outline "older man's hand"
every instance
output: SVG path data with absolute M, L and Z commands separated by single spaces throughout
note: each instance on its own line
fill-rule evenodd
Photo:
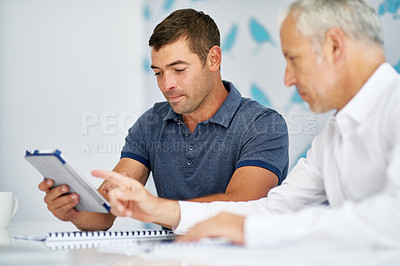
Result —
M 203 238 L 216 238 L 214 237 L 229 239 L 232 243 L 244 245 L 244 225 L 245 217 L 223 212 L 213 217 L 194 226 L 187 234 L 182 236 L 178 238 L 178 241 L 187 242 L 193 241 L 197 241 Z

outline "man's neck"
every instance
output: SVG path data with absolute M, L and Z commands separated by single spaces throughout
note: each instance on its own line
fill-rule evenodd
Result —
M 338 109 L 341 110 L 361 89 L 378 68 L 382 64 L 386 61 L 383 52 L 375 50 L 367 54 L 362 52 L 362 49 L 357 56 L 357 54 L 353 54 L 353 58 L 349 60 L 346 69 L 344 70 L 345 76 L 343 88 L 344 88 L 342 98 L 343 100 Z
M 212 94 L 210 94 L 207 100 L 207 103 L 202 105 L 199 109 L 189 114 L 183 114 L 183 121 L 188 128 L 193 133 L 198 123 L 205 121 L 211 118 L 218 110 L 222 105 L 228 95 L 228 93 L 223 84 L 221 80 L 213 90 Z

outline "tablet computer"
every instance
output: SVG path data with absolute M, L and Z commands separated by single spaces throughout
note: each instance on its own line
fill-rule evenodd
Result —
M 65 184 L 69 186 L 69 193 L 76 192 L 79 196 L 79 203 L 74 207 L 79 211 L 106 213 L 110 212 L 110 205 L 104 197 L 81 175 L 68 163 L 59 150 L 47 151 L 35 150 L 33 151 L 26 151 L 25 158 L 31 164 L 42 174 L 45 179 L 50 179 L 54 180 L 54 187 Z

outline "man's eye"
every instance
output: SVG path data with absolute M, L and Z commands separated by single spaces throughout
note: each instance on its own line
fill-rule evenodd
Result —
M 177 69 L 174 71 L 178 72 L 182 72 L 186 69 Z
M 160 72 L 156 72 L 155 74 L 154 72 L 154 76 L 158 76 L 162 74 Z

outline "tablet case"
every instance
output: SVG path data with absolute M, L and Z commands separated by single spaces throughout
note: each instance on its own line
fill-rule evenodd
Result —
M 25 159 L 29 162 L 42 174 L 45 179 L 50 179 L 54 180 L 54 187 L 66 184 L 70 187 L 69 193 L 76 192 L 79 196 L 79 203 L 74 207 L 79 211 L 83 211 L 104 213 L 108 213 L 110 210 L 110 205 L 107 201 L 88 181 L 69 165 L 59 150 L 47 151 L 33 150 L 35 151 L 26 151 Z

